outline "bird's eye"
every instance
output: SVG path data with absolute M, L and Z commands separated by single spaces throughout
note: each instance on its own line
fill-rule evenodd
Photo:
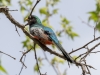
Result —
M 28 19 L 32 19 L 32 16 L 29 16 Z
M 30 20 L 35 19 L 37 18 L 33 15 L 32 15 L 28 16 L 29 21 Z

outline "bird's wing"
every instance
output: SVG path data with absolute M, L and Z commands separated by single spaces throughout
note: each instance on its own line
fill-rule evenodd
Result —
M 43 29 L 45 34 L 49 36 L 50 39 L 54 42 L 59 43 L 59 42 L 55 34 L 52 29 L 48 27 L 44 27 Z
M 45 27 L 44 26 L 44 30 L 45 32 L 54 43 L 57 47 L 62 53 L 67 60 L 68 61 L 71 63 L 74 63 L 74 60 L 72 58 L 65 50 L 61 45 L 58 40 L 55 34 L 51 28 Z

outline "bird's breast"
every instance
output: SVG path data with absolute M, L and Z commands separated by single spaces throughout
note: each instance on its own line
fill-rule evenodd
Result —
M 52 40 L 50 40 L 49 36 L 46 34 L 45 34 L 43 29 L 38 27 L 34 27 L 30 29 L 30 33 L 34 36 L 34 38 L 39 40 L 41 43 L 51 45 L 49 44 L 53 44 Z

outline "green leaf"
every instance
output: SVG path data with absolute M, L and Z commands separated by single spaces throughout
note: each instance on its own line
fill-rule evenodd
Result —
M 46 17 L 42 22 L 43 25 L 48 27 L 53 28 L 52 26 L 48 24 Z
M 34 71 L 38 72 L 38 66 L 36 64 L 34 67 Z
M 58 13 L 58 9 L 54 9 L 53 12 L 53 14 L 57 14 Z
M 1 71 L 6 74 L 7 74 L 7 72 L 1 64 L 0 67 L 0 71 Z
M 53 6 L 57 4 L 60 0 L 50 0 L 49 4 L 51 4 Z
M 41 68 L 43 65 L 42 60 L 43 60 L 40 56 L 38 59 L 39 68 Z M 39 72 L 38 69 L 37 63 L 34 67 L 34 71 Z
M 100 12 L 100 2 L 99 4 L 100 0 L 99 1 L 96 5 L 96 11 L 99 12 Z
M 7 6 L 11 5 L 11 1 L 9 0 L 2 0 L 2 4 L 6 6 Z
M 97 22 L 98 18 L 98 13 L 94 11 L 88 13 L 90 14 L 89 21 L 92 20 L 96 22 Z
M 98 22 L 96 26 L 96 29 L 100 31 L 100 22 Z
M 41 14 L 47 14 L 47 7 L 43 7 L 42 8 L 41 7 L 39 11 L 40 13 Z
M 56 48 L 56 46 L 54 45 L 52 45 L 53 50 L 57 49 Z
M 70 25 L 70 21 L 68 21 L 65 17 L 61 16 L 61 24 L 63 28 L 63 32 L 69 36 L 73 41 L 74 37 L 78 37 L 79 35 L 71 30 L 74 28 Z M 61 33 L 60 34 L 58 33 L 60 37 Z
M 64 28 L 65 30 L 65 32 L 73 41 L 74 37 L 78 37 L 79 35 L 76 33 L 72 31 L 72 26 L 66 26 L 68 27 Z
M 62 17 L 61 20 L 65 25 L 66 23 L 66 25 L 70 23 L 65 17 Z
M 74 39 L 74 37 L 78 37 L 79 35 L 77 33 L 73 32 L 71 32 L 70 35 L 71 38 Z
M 30 0 L 25 0 L 27 1 L 26 5 L 29 6 L 27 5 L 32 5 L 33 2 Z
M 23 48 L 27 48 L 27 50 L 28 50 L 33 47 L 33 42 L 34 41 L 30 40 L 30 38 L 26 36 L 26 40 L 22 42 L 23 46 Z
M 62 31 L 57 31 L 56 34 L 57 36 L 61 37 L 61 34 L 64 32 Z
M 65 60 L 56 56 L 51 60 L 51 64 L 59 63 L 64 64 Z
M 80 60 L 80 58 L 77 58 L 78 56 L 73 56 L 72 58 L 75 60 L 77 58 L 77 60 L 76 60 L 77 61 L 77 60 Z
M 21 9 L 21 11 L 23 15 L 26 9 L 24 6 L 21 6 L 20 11 Z

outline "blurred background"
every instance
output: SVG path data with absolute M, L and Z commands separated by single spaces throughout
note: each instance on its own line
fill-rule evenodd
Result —
M 64 48 L 67 52 L 71 52 L 73 50 L 71 49 L 76 49 L 84 45 L 88 42 L 94 39 L 94 26 L 96 29 L 95 37 L 98 37 L 100 34 L 100 18 L 99 20 L 100 14 L 100 0 L 41 0 L 34 10 L 33 14 L 39 17 L 44 25 L 52 28 L 58 37 L 59 40 Z M 16 60 L 14 60 L 11 58 L 1 53 L 0 54 L 0 75 L 18 75 L 21 69 L 22 65 L 20 61 L 22 54 L 20 51 L 28 50 L 33 46 L 33 42 L 28 37 L 24 35 L 22 31 L 18 28 L 18 33 L 19 31 L 20 37 L 17 33 L 15 27 L 6 17 L 3 13 L 0 13 L 0 51 L 2 51 L 16 58 Z M 81 75 L 82 73 L 82 71 L 80 67 L 79 68 L 74 65 L 71 65 L 69 69 L 69 67 L 67 61 L 65 61 L 62 59 L 54 55 L 47 52 L 44 52 L 39 46 L 35 46 L 38 48 L 36 49 L 39 63 L 41 73 L 43 74 L 47 73 L 47 75 Z M 17 9 L 19 11 L 9 11 L 12 16 L 19 22 L 22 24 L 26 24 L 25 19 L 27 17 L 36 1 L 37 0 L 0 0 L 0 6 L 9 6 L 7 7 L 11 10 L 15 10 Z M 25 64 L 27 67 L 26 69 L 24 68 L 21 74 L 22 75 L 38 75 L 38 69 L 36 65 L 36 61 L 35 59 L 34 52 L 33 50 L 27 54 L 26 57 Z M 87 64 L 89 64 L 96 68 L 97 70 L 90 69 L 92 75 L 99 75 L 100 73 L 100 62 L 99 57 L 100 57 L 99 53 L 95 53 L 97 54 L 92 54 L 86 58 L 87 62 Z M 86 49 L 81 49 L 81 50 L 71 54 L 72 57 L 74 58 L 78 56 L 80 54 L 86 51 Z M 53 45 L 48 47 L 55 51 L 59 53 L 62 53 Z M 91 48 L 92 47 L 99 42 L 100 42 L 100 40 L 97 41 L 92 43 L 87 47 Z M 95 51 L 99 51 L 100 46 L 99 48 L 98 46 L 96 49 L 95 47 Z M 28 26 L 26 28 L 28 31 Z

